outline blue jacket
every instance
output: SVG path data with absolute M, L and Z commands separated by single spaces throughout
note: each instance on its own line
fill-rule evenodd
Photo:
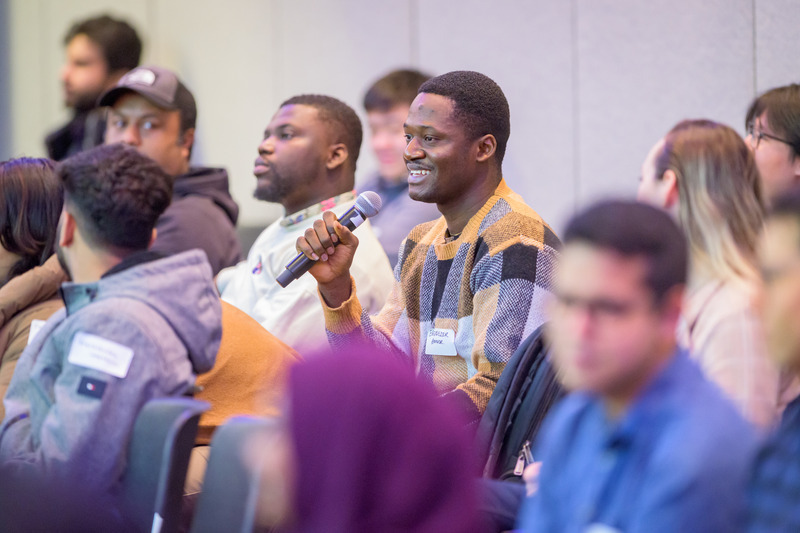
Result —
M 104 491 L 114 489 L 125 469 L 127 447 L 136 416 L 144 403 L 153 398 L 185 394 L 193 386 L 196 374 L 209 370 L 213 365 L 221 338 L 221 308 L 213 283 L 209 265 L 202 251 L 191 251 L 170 257 L 135 264 L 123 269 L 116 267 L 97 282 L 81 284 L 65 283 L 61 289 L 65 307 L 50 318 L 22 354 L 5 400 L 6 416 L 0 427 L 0 462 L 51 477 L 79 482 L 89 490 Z
M 521 524 L 525 532 L 583 532 L 600 525 L 596 530 L 652 533 L 733 532 L 742 530 L 745 507 L 745 487 L 748 472 L 758 445 L 755 430 L 744 421 L 734 407 L 714 384 L 710 383 L 686 353 L 678 352 L 644 390 L 619 421 L 609 421 L 602 400 L 587 393 L 575 393 L 565 398 L 552 414 L 544 427 L 540 444 L 533 456 L 542 463 L 537 494 L 522 507 Z

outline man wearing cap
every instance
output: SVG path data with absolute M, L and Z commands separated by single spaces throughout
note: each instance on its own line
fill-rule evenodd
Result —
M 240 245 L 234 228 L 238 217 L 238 206 L 229 194 L 227 171 L 221 168 L 191 167 L 189 162 L 194 140 L 197 111 L 193 95 L 172 71 L 152 66 L 145 66 L 134 69 L 121 78 L 115 87 L 103 94 L 98 104 L 109 107 L 105 139 L 105 144 L 122 143 L 132 146 L 158 163 L 166 173 L 174 179 L 174 192 L 171 205 L 158 220 L 156 240 L 151 249 L 157 252 L 172 254 L 198 248 L 205 252 L 215 275 L 223 268 L 236 264 L 242 258 Z

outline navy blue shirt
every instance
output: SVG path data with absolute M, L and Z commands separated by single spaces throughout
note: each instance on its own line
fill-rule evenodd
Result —
M 525 503 L 521 516 L 521 528 L 527 532 L 590 532 L 593 526 L 600 526 L 595 531 L 657 532 L 731 532 L 741 530 L 745 514 L 745 486 L 757 445 L 755 430 L 744 420 L 716 386 L 707 381 L 698 367 L 684 352 L 678 352 L 656 376 L 619 420 L 608 419 L 603 401 L 596 396 L 585 393 L 573 393 L 562 401 L 546 423 L 534 458 L 543 462 L 537 494 Z
M 752 533 L 759 532 L 800 532 L 800 397 L 791 402 L 785 409 L 780 426 L 770 438 L 757 458 L 748 490 L 749 515 L 747 531 Z

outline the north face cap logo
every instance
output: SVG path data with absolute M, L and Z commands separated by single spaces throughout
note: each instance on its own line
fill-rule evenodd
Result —
M 131 84 L 133 83 L 150 86 L 154 84 L 156 79 L 156 75 L 153 71 L 143 68 L 139 68 L 128 73 L 124 78 L 124 81 L 119 85 L 126 84 Z

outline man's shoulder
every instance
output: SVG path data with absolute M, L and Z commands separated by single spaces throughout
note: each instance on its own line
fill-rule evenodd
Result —
M 515 193 L 502 195 L 482 218 L 478 231 L 479 238 L 489 247 L 489 253 L 493 255 L 498 251 L 518 243 L 539 248 L 559 249 L 561 244 L 556 234 L 537 212 L 529 206 Z
M 719 388 L 704 377 L 693 361 L 686 361 L 686 365 L 693 367 L 670 384 L 671 391 L 662 391 L 659 395 L 664 403 L 660 409 L 655 409 L 653 419 L 648 423 L 658 430 L 658 441 L 656 457 L 662 457 L 665 465 L 675 461 L 694 465 L 697 469 L 712 468 L 720 464 L 732 465 L 750 458 L 757 445 L 757 436 L 755 430 L 741 415 Z

